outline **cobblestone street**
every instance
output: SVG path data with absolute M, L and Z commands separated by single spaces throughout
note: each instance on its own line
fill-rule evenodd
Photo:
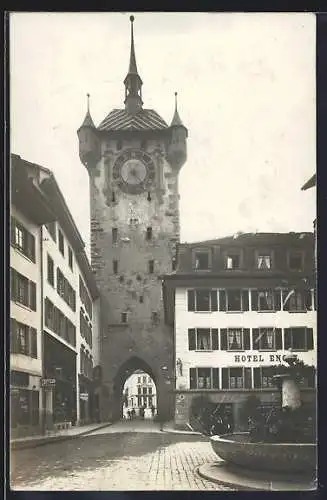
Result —
M 227 490 L 229 489 L 201 478 L 197 473 L 196 468 L 205 463 L 218 460 L 209 443 L 203 436 L 161 433 L 154 423 L 148 430 L 144 425 L 136 432 L 137 425 L 115 424 L 116 425 L 94 432 L 88 436 L 60 443 L 51 444 L 31 449 L 13 451 L 11 457 L 11 488 L 17 490 L 100 490 L 104 491 L 117 490 Z

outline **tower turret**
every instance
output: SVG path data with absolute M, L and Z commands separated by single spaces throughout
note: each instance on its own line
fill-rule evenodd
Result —
M 185 162 L 187 157 L 187 148 L 186 141 L 188 134 L 188 130 L 183 124 L 178 112 L 177 105 L 177 92 L 175 92 L 175 110 L 173 118 L 170 127 L 171 132 L 170 141 L 168 149 L 168 155 L 169 161 L 173 167 L 179 170 Z
M 89 105 L 89 99 L 91 95 L 87 94 L 87 112 L 83 122 L 77 132 L 78 137 L 79 141 L 79 154 L 81 161 L 88 169 L 93 167 L 97 163 L 100 158 L 100 143 L 97 134 L 96 128 L 92 119 L 90 112 Z
M 131 38 L 130 61 L 129 66 L 128 73 L 124 81 L 125 89 L 125 98 L 124 102 L 126 111 L 130 114 L 134 115 L 142 109 L 143 102 L 142 99 L 142 80 L 138 73 L 137 69 L 135 53 L 134 42 L 133 24 L 134 20 L 134 16 L 130 16 L 131 26 Z

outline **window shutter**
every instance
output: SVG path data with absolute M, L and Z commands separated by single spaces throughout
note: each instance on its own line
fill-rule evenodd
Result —
M 284 331 L 284 349 L 286 350 L 292 347 L 292 333 L 290 328 L 285 328 Z
M 312 310 L 312 297 L 311 290 L 307 290 L 303 293 L 305 293 L 305 308 L 308 310 Z
M 218 311 L 218 305 L 217 294 L 217 290 L 212 290 L 211 293 L 211 311 Z
M 251 293 L 251 299 L 252 305 L 251 307 L 253 311 L 257 311 L 258 309 L 258 291 L 256 290 L 252 290 Z
M 227 350 L 227 329 L 220 329 L 220 346 L 221 350 Z
M 29 307 L 34 311 L 36 311 L 36 285 L 34 282 L 30 281 L 29 282 Z
M 189 350 L 196 350 L 196 334 L 195 329 L 188 329 L 188 336 Z
M 10 352 L 14 353 L 18 353 L 19 351 L 18 347 L 17 330 L 17 323 L 15 319 L 11 318 L 10 324 L 11 328 L 10 350 Z
M 37 331 L 36 329 L 31 327 L 30 330 L 30 353 L 31 357 L 36 358 L 37 358 Z
M 17 275 L 16 271 L 12 268 L 10 268 L 11 280 L 11 298 L 13 301 L 17 300 L 17 287 L 18 289 L 17 282 Z
M 246 328 L 244 329 L 243 330 L 243 334 L 244 346 L 244 350 L 250 350 L 250 329 Z
M 28 238 L 29 256 L 32 261 L 35 262 L 35 239 L 34 235 L 31 234 L 27 232 L 28 236 Z
M 220 389 L 219 388 L 219 368 L 212 368 L 212 388 Z
M 285 311 L 289 311 L 290 305 L 290 296 L 288 299 L 286 303 L 287 304 L 284 304 L 285 300 L 290 292 L 290 290 L 283 290 L 282 294 L 283 300 L 283 310 Z
M 252 382 L 251 369 L 250 367 L 246 367 L 245 369 L 244 367 L 244 388 L 247 389 L 251 389 L 252 387 Z
M 310 350 L 314 349 L 313 340 L 313 329 L 311 328 L 307 328 L 306 333 L 307 331 L 307 349 Z
M 280 328 L 275 328 L 275 346 L 276 350 L 282 350 L 282 329 Z
M 16 222 L 14 218 L 15 217 L 11 217 L 11 244 L 14 245 L 15 245 L 15 232 Z
M 190 372 L 189 370 L 190 376 L 190 389 L 196 389 L 197 384 L 196 383 L 196 368 L 190 368 Z
M 226 311 L 226 291 L 224 290 L 219 290 L 219 310 L 222 311 Z
M 274 300 L 275 310 L 277 311 L 281 310 L 281 294 L 280 290 L 275 290 L 274 293 Z
M 212 329 L 212 350 L 218 350 L 219 348 L 219 341 L 218 337 L 219 333 L 218 329 Z
M 222 368 L 222 389 L 228 389 L 229 387 L 229 368 Z
M 252 331 L 253 338 L 252 340 L 253 346 L 253 350 L 258 350 L 259 348 L 259 344 L 258 340 L 259 336 L 259 330 L 258 328 L 254 328 Z
M 57 280 L 57 292 L 60 296 L 60 271 L 58 267 L 57 268 L 56 276 Z
M 242 290 L 242 310 L 244 311 L 248 311 L 249 309 L 249 291 L 247 290 Z
M 253 368 L 254 386 L 254 388 L 261 388 L 261 369 L 260 367 L 256 367 L 254 368 Z
M 193 290 L 188 290 L 188 311 L 195 311 L 195 291 Z

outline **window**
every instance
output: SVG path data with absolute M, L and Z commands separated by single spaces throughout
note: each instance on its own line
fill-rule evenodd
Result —
M 117 141 L 117 150 L 121 150 L 122 148 L 122 140 L 120 139 L 118 140 Z
M 92 319 L 92 302 L 90 297 L 81 277 L 79 277 L 79 293 L 82 304 L 83 304 L 90 319 Z
M 271 368 L 272 367 L 255 367 L 253 371 L 253 374 L 254 388 L 276 388 L 276 386 L 273 382 L 273 374 Z
M 272 268 L 272 256 L 270 253 L 266 252 L 257 252 L 256 257 L 256 265 L 257 269 L 262 270 L 268 270 Z
M 220 306 L 220 311 L 235 312 L 241 312 L 249 310 L 249 294 L 248 290 L 233 289 L 229 290 L 219 290 Z
M 15 388 L 15 390 L 11 392 L 10 396 L 11 412 L 11 416 L 10 423 L 12 428 L 14 428 L 18 425 L 30 425 L 35 426 L 39 424 L 39 391 L 30 390 L 19 388 Z
M 251 389 L 252 383 L 251 368 L 238 367 L 236 368 L 222 368 L 222 389 Z
M 118 239 L 118 230 L 115 226 L 113 229 L 112 227 L 112 243 L 117 243 Z
M 116 198 L 115 193 L 116 192 L 112 191 L 112 195 L 111 198 L 113 203 L 117 202 L 116 201 Z
M 145 396 L 147 393 L 147 388 L 145 387 L 143 387 L 142 391 Z
M 282 350 L 282 330 L 278 328 L 257 328 L 253 330 L 253 349 L 269 351 L 270 350 Z
M 49 283 L 53 286 L 54 286 L 54 262 L 50 255 L 47 255 L 47 279 Z
M 64 238 L 63 234 L 59 229 L 58 231 L 58 240 L 59 250 L 64 257 Z
M 200 251 L 195 251 L 194 254 L 194 268 L 197 270 L 206 270 L 210 269 L 211 265 L 211 256 L 209 250 L 204 250 Z
M 23 305 L 35 311 L 36 311 L 36 284 L 27 278 L 16 271 L 15 269 L 11 268 L 11 300 Z
M 209 351 L 214 350 L 218 350 L 219 341 L 218 338 L 218 329 L 202 328 L 196 329 L 188 329 L 188 334 L 189 350 L 205 350 Z
M 52 239 L 56 242 L 57 238 L 56 237 L 56 223 L 54 220 L 53 222 L 47 223 L 46 226 L 47 230 L 49 233 Z
M 114 274 L 118 274 L 118 260 L 114 259 L 113 262 L 113 272 Z
M 142 140 L 141 143 L 141 149 L 146 150 L 147 146 L 147 142 L 146 140 Z
M 190 368 L 190 389 L 208 389 L 219 388 L 219 368 Z
M 152 238 L 152 227 L 147 227 L 146 234 L 146 240 L 151 240 Z
M 231 252 L 226 255 L 226 268 L 231 270 L 238 269 L 241 267 L 241 254 L 242 253 L 234 251 L 236 252 Z
M 146 376 L 143 376 L 142 379 L 142 380 L 145 385 L 146 381 Z
M 152 394 L 152 387 L 149 387 L 148 390 L 149 394 Z
M 71 323 L 59 309 L 54 306 L 50 300 L 46 296 L 45 301 L 45 326 L 54 332 L 65 340 L 73 346 L 76 347 L 76 329 L 73 323 Z
M 11 318 L 11 335 L 10 352 L 14 354 L 22 354 L 33 358 L 37 358 L 37 333 L 36 329 L 25 324 L 16 321 L 15 319 Z
M 188 290 L 188 311 L 199 311 L 204 312 L 217 311 L 218 309 L 217 294 L 217 290 L 211 290 L 200 289 L 196 290 Z
M 29 259 L 35 263 L 35 237 L 20 223 L 13 217 L 11 219 L 11 244 L 27 257 Z
M 148 192 L 147 197 L 147 201 L 149 201 L 150 203 L 151 199 L 151 194 L 152 193 Z
M 72 271 L 73 269 L 73 253 L 71 248 L 68 249 L 68 254 L 69 266 L 71 269 Z
M 159 322 L 159 316 L 158 312 L 154 311 L 151 316 L 152 320 L 153 323 L 158 324 Z
M 122 312 L 121 315 L 121 323 L 127 323 L 127 312 Z
M 151 275 L 154 271 L 154 260 L 149 260 L 148 263 L 148 271 Z
M 246 328 L 231 328 L 227 329 L 220 329 L 220 350 L 237 351 L 250 350 L 250 330 Z
M 310 310 L 312 306 L 311 301 L 311 290 L 305 291 L 291 289 L 293 290 L 283 290 L 283 310 L 291 312 L 303 312 L 307 310 Z
M 293 327 L 291 328 L 286 328 L 284 331 L 284 350 L 290 349 L 297 350 L 313 350 L 313 329 L 304 327 Z
M 258 290 L 252 290 L 251 292 L 252 306 L 252 310 L 262 312 L 272 311 L 276 311 L 281 309 L 281 294 L 280 290 L 264 289 Z
M 302 271 L 303 269 L 303 253 L 299 251 L 290 251 L 288 255 L 288 265 L 290 270 L 293 271 Z

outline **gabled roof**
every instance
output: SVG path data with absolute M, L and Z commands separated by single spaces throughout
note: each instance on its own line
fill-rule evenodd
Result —
M 294 243 L 298 240 L 303 240 L 303 238 L 312 239 L 314 234 L 311 232 L 299 232 L 277 233 L 259 232 L 257 233 L 238 233 L 225 237 L 202 241 L 187 243 L 180 243 L 179 246 L 190 247 L 188 248 L 215 245 L 220 246 L 230 245 L 232 246 L 258 244 L 268 245 L 273 244 Z
M 141 109 L 135 116 L 122 109 L 113 109 L 108 115 L 98 126 L 98 130 L 103 131 L 119 131 L 152 130 L 163 130 L 169 127 L 156 111 L 149 109 Z

